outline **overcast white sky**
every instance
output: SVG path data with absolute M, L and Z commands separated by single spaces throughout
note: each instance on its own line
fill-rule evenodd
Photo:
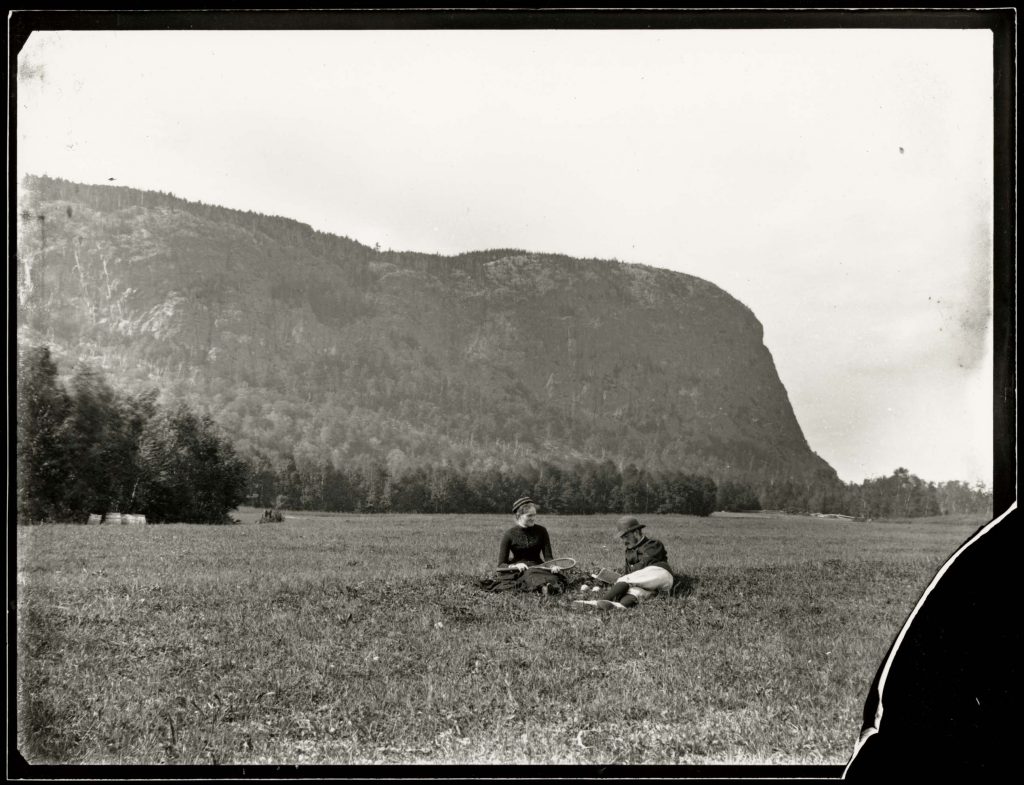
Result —
M 171 192 L 184 198 L 290 217 L 371 245 L 446 254 L 504 246 L 641 263 L 691 273 L 721 286 L 755 312 L 808 443 L 849 482 L 887 474 L 900 465 L 928 480 L 992 481 L 992 36 L 988 30 L 791 30 L 200 31 L 60 32 L 32 34 L 19 60 L 18 171 Z

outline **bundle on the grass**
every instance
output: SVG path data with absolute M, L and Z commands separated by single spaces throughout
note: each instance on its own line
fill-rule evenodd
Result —
M 524 592 L 542 592 L 550 595 L 562 593 L 569 588 L 569 580 L 563 573 L 555 573 L 541 567 L 530 567 L 522 572 L 498 571 L 494 577 L 483 579 L 480 583 L 480 588 L 489 592 L 505 592 L 509 591 Z

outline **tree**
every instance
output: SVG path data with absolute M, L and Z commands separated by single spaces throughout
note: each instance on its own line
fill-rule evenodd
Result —
M 135 448 L 137 436 L 128 415 L 127 401 L 123 402 L 98 371 L 84 365 L 76 368 L 70 381 L 70 404 L 64 428 L 64 443 L 69 455 L 73 456 L 66 481 L 69 506 L 76 511 L 100 513 L 125 509 L 135 485 L 137 465 Z
M 264 455 L 260 454 L 250 459 L 250 497 L 256 506 L 265 508 L 274 506 L 274 501 L 277 494 L 277 479 L 270 462 Z
M 641 472 L 635 464 L 630 463 L 623 470 L 620 488 L 622 502 L 621 511 L 637 513 L 642 512 L 641 489 Z
M 147 424 L 155 415 L 158 410 L 156 402 L 159 393 L 155 388 L 136 395 L 128 395 L 123 400 L 122 421 L 127 436 L 126 447 L 126 481 L 130 486 L 125 507 L 129 510 L 135 510 L 137 489 L 143 477 L 144 468 L 141 461 L 140 450 L 141 438 Z
M 549 462 L 545 462 L 541 465 L 538 481 L 534 484 L 532 495 L 549 513 L 556 513 L 563 512 L 563 501 L 561 496 L 563 488 L 563 473 L 561 468 Z
M 57 379 L 57 367 L 52 358 L 48 347 L 42 346 L 26 350 L 19 357 L 17 376 L 18 386 L 16 444 L 17 470 L 17 500 L 19 521 L 27 522 L 57 519 L 66 514 L 65 483 L 71 461 L 63 442 L 63 431 L 70 404 L 67 394 Z
M 340 469 L 336 468 L 332 465 L 328 465 L 325 469 L 324 490 L 324 505 L 326 510 L 333 511 L 351 511 L 355 509 L 355 503 L 354 494 L 348 476 Z
M 283 504 L 274 505 L 278 507 L 286 506 L 301 509 L 301 499 L 303 494 L 302 485 L 302 479 L 293 456 L 290 456 L 280 474 L 276 484 L 279 497 L 283 496 L 287 501 Z
M 718 493 L 716 484 L 708 477 L 677 472 L 667 474 L 664 480 L 666 491 L 659 511 L 690 515 L 707 516 L 715 510 Z
M 939 514 L 945 515 L 975 513 L 982 513 L 991 515 L 992 507 L 991 491 L 982 483 L 978 483 L 972 488 L 967 482 L 952 481 L 936 485 L 936 501 L 939 508 Z
M 621 495 L 620 491 L 621 479 L 620 473 L 613 462 L 607 459 L 594 468 L 593 481 L 588 501 L 594 512 L 609 510 L 618 511 L 621 507 Z
M 392 487 L 392 509 L 396 512 L 427 512 L 430 508 L 431 493 L 430 478 L 426 470 L 422 466 L 414 469 L 408 469 L 395 478 Z
M 754 510 L 762 508 L 760 502 L 753 488 L 745 483 L 728 480 L 719 484 L 716 505 L 717 510 L 726 511 Z
M 353 473 L 353 485 L 356 497 L 356 511 L 365 512 L 387 512 L 390 508 L 391 500 L 388 495 L 392 490 L 386 482 L 387 474 L 387 468 L 383 461 L 370 458 L 365 458 Z
M 249 478 L 246 463 L 236 455 L 232 446 L 217 434 L 213 420 L 207 416 L 197 416 L 183 404 L 170 411 L 161 412 L 148 423 L 141 440 L 140 455 L 144 471 L 138 494 L 141 509 L 153 522 L 225 522 L 229 511 L 245 500 Z

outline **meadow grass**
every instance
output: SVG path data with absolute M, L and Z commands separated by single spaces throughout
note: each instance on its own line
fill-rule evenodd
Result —
M 288 513 L 284 523 L 255 524 L 258 511 L 243 509 L 241 526 L 21 526 L 17 532 L 17 735 L 20 752 L 32 763 L 303 763 L 845 764 L 857 739 L 866 689 L 897 631 L 939 565 L 986 519 L 971 517 L 868 523 L 795 517 L 751 519 L 646 516 L 647 533 L 664 541 L 674 570 L 690 577 L 693 589 L 683 598 L 656 598 L 629 612 L 601 613 L 572 605 L 578 596 L 485 594 L 477 582 L 492 573 L 501 532 L 512 523 L 507 516 L 385 516 Z M 576 557 L 579 568 L 622 567 L 622 545 L 614 536 L 615 515 L 540 518 L 551 534 L 556 556 Z

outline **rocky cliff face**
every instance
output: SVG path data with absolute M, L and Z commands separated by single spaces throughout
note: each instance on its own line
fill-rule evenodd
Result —
M 96 364 L 127 386 L 158 386 L 166 398 L 186 398 L 213 415 L 245 449 L 345 462 L 367 455 L 414 461 L 507 462 L 535 457 L 562 460 L 608 458 L 725 476 L 780 477 L 835 473 L 808 448 L 763 339 L 761 326 L 749 309 L 712 284 L 688 275 L 635 265 L 502 249 L 450 257 L 378 251 L 289 220 L 192 203 L 164 194 L 30 178 L 19 203 L 18 289 L 19 343 L 49 343 L 68 370 L 77 359 Z

